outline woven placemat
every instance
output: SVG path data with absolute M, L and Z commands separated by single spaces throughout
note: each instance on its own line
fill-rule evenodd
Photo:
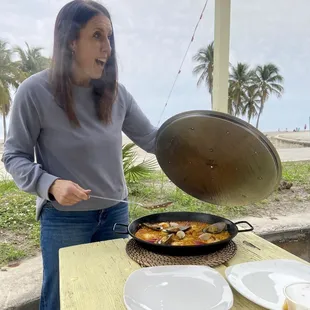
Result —
M 223 248 L 215 252 L 209 254 L 190 256 L 173 256 L 160 254 L 152 252 L 146 249 L 141 246 L 133 239 L 128 241 L 126 247 L 126 251 L 129 257 L 136 262 L 142 267 L 150 267 L 162 265 L 203 265 L 211 267 L 215 267 L 220 265 L 228 261 L 235 255 L 237 248 L 236 244 L 232 240 Z

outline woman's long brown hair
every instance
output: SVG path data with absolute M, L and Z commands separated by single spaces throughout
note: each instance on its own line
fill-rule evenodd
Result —
M 99 14 L 103 14 L 111 20 L 110 14 L 106 8 L 97 2 L 84 0 L 74 0 L 65 5 L 60 11 L 55 22 L 54 37 L 54 44 L 52 62 L 50 73 L 50 80 L 56 101 L 65 111 L 70 122 L 76 126 L 80 125 L 75 112 L 72 93 L 72 52 L 70 48 L 70 43 L 78 38 L 80 29 L 83 28 L 90 19 Z M 117 92 L 117 65 L 115 49 L 114 33 L 110 36 L 111 54 L 105 66 L 101 79 L 91 81 L 93 88 L 93 99 L 96 107 L 98 118 L 105 124 L 111 123 L 111 118 L 112 108 Z

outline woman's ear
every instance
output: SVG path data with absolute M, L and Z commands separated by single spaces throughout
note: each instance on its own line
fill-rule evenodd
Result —
M 75 53 L 76 47 L 76 41 L 75 40 L 71 42 L 70 45 L 70 49 L 72 52 L 72 54 Z

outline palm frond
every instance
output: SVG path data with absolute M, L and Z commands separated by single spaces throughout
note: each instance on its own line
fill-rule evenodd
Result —
M 136 149 L 135 151 L 136 145 L 133 143 L 130 143 L 123 145 L 122 150 L 123 162 L 123 166 L 125 178 L 127 183 L 135 183 L 147 176 L 152 172 L 156 170 L 157 166 L 156 159 L 148 159 L 141 162 L 137 164 L 138 156 Z
M 194 67 L 193 72 L 194 75 L 199 75 L 198 81 L 197 82 L 197 86 L 200 86 L 205 80 L 205 83 L 208 88 L 210 94 L 212 93 L 213 83 L 213 76 L 214 54 L 214 43 L 212 42 L 205 48 L 200 48 L 196 54 L 194 55 L 192 59 L 198 64 Z
M 50 63 L 50 59 L 46 58 L 47 57 L 42 56 L 41 52 L 42 48 L 40 47 L 30 47 L 28 43 L 26 42 L 25 41 L 26 49 L 24 50 L 18 46 L 14 47 L 14 52 L 18 54 L 19 58 L 19 59 L 16 63 L 19 69 L 23 72 L 25 77 L 27 77 L 40 71 L 48 67 Z
M 231 99 L 233 103 L 232 104 L 235 116 L 242 115 L 244 108 L 243 103 L 244 105 L 244 99 L 247 88 L 252 82 L 252 77 L 253 73 L 250 69 L 248 64 L 239 62 L 236 66 L 231 66 L 231 72 L 229 76 L 229 91 Z
M 201 74 L 197 82 L 197 86 L 200 86 L 203 82 L 207 83 L 207 77 L 208 73 L 207 70 L 204 70 Z
M 200 64 L 196 66 L 195 66 L 193 70 L 193 74 L 196 75 L 197 75 L 204 72 L 206 69 L 206 68 L 205 64 Z
M 6 137 L 6 127 L 5 118 L 9 113 L 11 105 L 11 99 L 10 90 L 18 87 L 20 82 L 20 71 L 15 63 L 11 61 L 12 50 L 8 48 L 7 43 L 0 40 L 0 112 L 3 116 L 4 138 Z

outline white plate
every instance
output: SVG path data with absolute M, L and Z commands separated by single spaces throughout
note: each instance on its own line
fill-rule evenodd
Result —
M 230 287 L 226 280 L 214 269 L 204 266 L 175 265 L 177 266 L 163 266 L 143 268 L 133 272 L 128 278 L 125 284 L 124 291 L 124 301 L 128 310 L 195 310 L 229 310 L 233 305 L 233 295 Z
M 286 260 L 270 260 L 245 263 L 232 266 L 226 269 L 226 277 L 230 284 L 242 295 L 253 302 L 263 307 L 274 310 L 282 309 L 285 299 L 283 290 L 286 285 L 297 282 L 310 282 L 310 266 L 300 262 L 292 260 Z

